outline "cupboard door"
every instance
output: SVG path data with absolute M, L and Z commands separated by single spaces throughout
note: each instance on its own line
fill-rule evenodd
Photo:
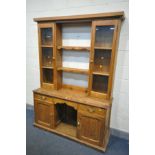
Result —
M 54 113 L 53 115 L 54 109 L 54 105 L 52 104 L 40 101 L 35 101 L 35 122 L 43 126 L 47 127 L 52 128 L 54 123 Z
M 116 49 L 116 45 L 118 33 L 118 21 L 116 20 L 99 20 L 97 21 L 93 21 L 92 24 L 92 38 L 91 49 L 90 72 L 89 89 L 90 93 L 92 96 L 101 97 L 108 99 L 110 97 L 111 93 L 112 82 L 113 76 L 114 64 Z
M 78 114 L 78 122 L 77 133 L 77 137 L 82 140 L 89 142 L 89 143 L 101 146 L 103 141 L 104 129 L 104 119 L 102 118 L 93 117 L 88 115 L 82 114 L 81 112 L 79 113 Z
M 54 56 L 55 58 L 54 51 L 54 24 L 52 23 L 39 23 L 38 26 L 39 45 L 40 67 L 40 73 L 41 87 L 45 88 L 49 88 L 50 89 L 54 87 Z

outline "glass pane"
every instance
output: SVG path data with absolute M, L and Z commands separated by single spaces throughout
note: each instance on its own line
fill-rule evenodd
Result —
M 52 28 L 42 28 L 41 31 L 42 46 L 43 45 L 52 45 Z
M 93 83 L 92 90 L 98 92 L 103 93 L 107 93 L 108 87 L 108 77 L 107 76 L 97 75 L 93 75 Z
M 42 65 L 46 67 L 52 67 L 53 65 L 52 59 L 53 55 L 53 49 L 51 48 L 42 48 Z
M 112 47 L 112 43 L 114 30 L 114 26 L 97 26 L 96 29 L 95 45 L 97 47 L 101 47 L 110 48 Z
M 43 72 L 43 82 L 47 83 L 51 83 L 52 85 L 53 81 L 53 69 L 45 69 L 44 67 Z
M 112 51 L 106 50 L 95 50 L 94 61 L 94 66 L 93 71 L 98 72 L 104 72 L 109 73 L 110 66 L 111 52 Z

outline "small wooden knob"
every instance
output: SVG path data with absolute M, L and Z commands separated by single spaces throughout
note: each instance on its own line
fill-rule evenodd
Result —
M 45 100 L 47 98 L 44 96 L 42 96 L 42 99 Z

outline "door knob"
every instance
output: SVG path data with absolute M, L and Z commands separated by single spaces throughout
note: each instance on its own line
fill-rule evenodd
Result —
M 79 120 L 77 123 L 78 127 L 80 124 Z

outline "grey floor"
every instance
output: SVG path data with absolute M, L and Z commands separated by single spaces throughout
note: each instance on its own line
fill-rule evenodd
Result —
M 26 149 L 27 155 L 99 155 L 103 154 L 108 155 L 128 155 L 129 153 L 129 145 L 127 140 L 121 139 L 114 136 L 112 136 L 110 137 L 110 141 L 106 152 L 104 153 L 91 148 L 76 142 L 60 136 L 54 134 L 35 127 L 33 125 L 34 112 L 33 111 L 31 108 L 27 108 L 26 113 L 27 116 L 25 117 L 27 118 L 26 123 L 27 128 L 26 129 L 27 134 L 26 135 Z

